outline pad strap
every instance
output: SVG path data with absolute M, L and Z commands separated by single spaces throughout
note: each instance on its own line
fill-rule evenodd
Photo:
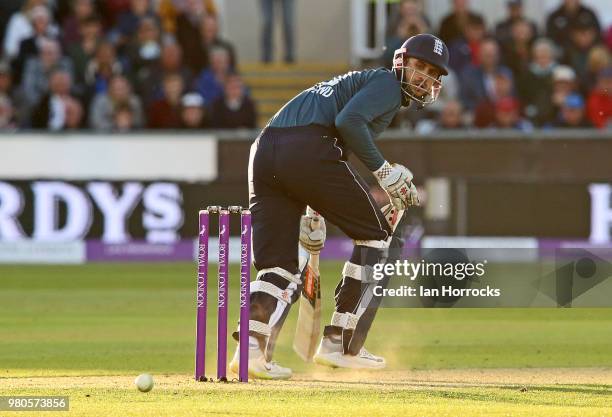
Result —
M 250 320 L 249 323 L 249 330 L 267 337 L 271 335 L 271 329 L 269 325 L 265 323 L 258 321 L 254 320 Z
M 264 275 L 268 273 L 272 273 L 280 276 L 284 278 L 288 281 L 296 284 L 301 286 L 301 274 L 293 274 L 286 270 L 282 268 L 278 267 L 272 268 L 266 268 L 259 271 L 257 275 L 257 279 Z
M 385 240 L 355 240 L 354 243 L 357 246 L 363 246 L 378 249 L 385 249 L 389 248 L 391 242 L 391 238 L 389 238 Z
M 347 313 L 342 313 L 334 312 L 332 316 L 331 325 L 340 327 L 344 329 L 355 329 L 359 318 L 357 315 L 351 313 L 345 312 Z
M 375 282 L 373 275 L 373 267 L 368 265 L 363 266 L 347 261 L 344 265 L 342 273 L 343 277 L 348 277 L 366 283 L 370 283 Z
M 279 288 L 273 284 L 262 280 L 259 280 L 250 282 L 250 290 L 251 294 L 257 292 L 263 292 L 268 294 L 288 304 L 291 304 L 291 299 L 294 291 L 290 288 L 284 289 L 284 290 Z

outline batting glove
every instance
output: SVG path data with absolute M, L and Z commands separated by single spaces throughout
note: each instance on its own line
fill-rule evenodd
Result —
M 314 255 L 319 254 L 324 245 L 326 238 L 326 227 L 324 219 L 317 215 L 310 215 L 308 214 L 301 217 L 300 226 L 300 243 L 309 253 Z
M 400 210 L 406 209 L 411 206 L 418 206 L 419 202 L 418 193 L 416 188 L 412 182 L 413 174 L 405 166 L 398 164 L 390 164 L 386 160 L 383 165 L 377 170 L 373 172 L 381 187 L 385 190 L 389 197 L 393 206 Z

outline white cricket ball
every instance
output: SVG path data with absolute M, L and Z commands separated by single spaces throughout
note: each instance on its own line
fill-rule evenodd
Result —
M 153 379 L 151 375 L 146 373 L 144 374 L 140 374 L 134 381 L 139 391 L 144 392 L 148 392 L 153 388 L 154 384 L 154 383 Z

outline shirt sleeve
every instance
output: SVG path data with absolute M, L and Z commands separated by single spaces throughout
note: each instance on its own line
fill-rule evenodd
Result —
M 382 155 L 374 143 L 374 139 L 368 125 L 373 119 L 382 118 L 387 119 L 385 128 L 389 124 L 393 116 L 400 106 L 401 100 L 400 88 L 396 80 L 384 73 L 368 80 L 363 86 L 347 103 L 335 119 L 335 126 L 340 134 L 344 144 L 372 171 L 378 169 L 385 161 Z

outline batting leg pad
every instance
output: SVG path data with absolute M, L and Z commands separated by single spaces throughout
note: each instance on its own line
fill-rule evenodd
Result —
M 298 300 L 301 289 L 301 274 L 293 274 L 279 267 L 260 270 L 255 281 L 250 283 L 250 316 L 249 335 L 257 337 L 261 348 L 268 360 L 271 360 L 277 337 L 290 310 L 290 306 Z M 238 335 L 235 331 L 232 336 L 237 340 Z
M 364 343 L 381 301 L 381 297 L 375 297 L 373 293 L 374 287 L 379 286 L 386 287 L 390 277 L 386 277 L 381 280 L 374 280 L 373 275 L 373 266 L 378 263 L 389 262 L 391 258 L 396 258 L 401 250 L 403 243 L 401 239 L 393 237 L 389 243 L 389 247 L 382 247 L 373 245 L 367 246 L 355 246 L 350 260 L 344 264 L 343 277 L 336 290 L 336 310 L 332 318 L 331 325 L 325 327 L 324 336 L 339 335 L 342 337 L 344 353 L 357 354 Z

